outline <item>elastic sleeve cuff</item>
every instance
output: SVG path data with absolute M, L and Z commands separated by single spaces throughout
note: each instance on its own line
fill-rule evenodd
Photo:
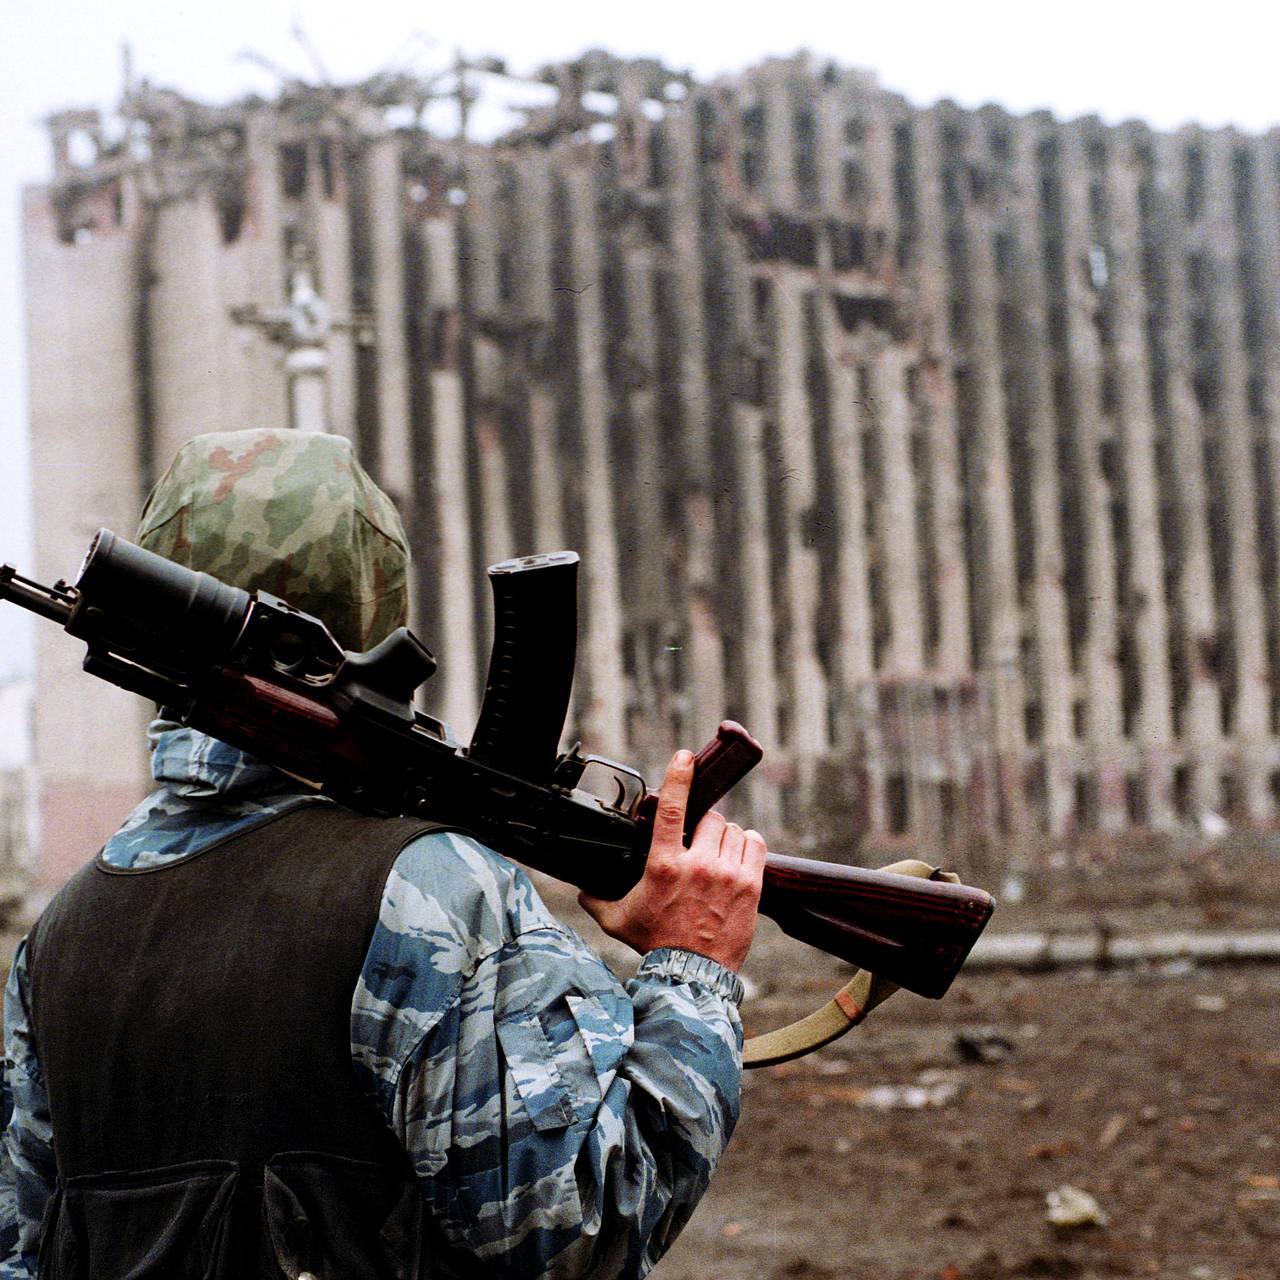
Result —
M 656 977 L 681 982 L 699 983 L 714 993 L 740 1007 L 744 996 L 744 987 L 738 975 L 718 961 L 692 951 L 674 948 L 658 948 L 645 955 L 636 972 L 636 981 Z

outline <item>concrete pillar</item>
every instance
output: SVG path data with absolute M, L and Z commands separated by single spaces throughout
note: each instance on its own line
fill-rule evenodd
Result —
M 1164 330 L 1177 517 L 1182 556 L 1176 591 L 1177 613 L 1181 621 L 1179 640 L 1188 676 L 1188 690 L 1182 710 L 1180 734 L 1190 771 L 1190 801 L 1199 810 L 1217 810 L 1221 805 L 1219 762 L 1222 734 L 1222 716 L 1217 674 L 1218 629 L 1215 587 L 1210 556 L 1201 414 L 1191 385 L 1186 268 L 1186 239 L 1183 219 L 1184 181 L 1179 140 L 1169 134 L 1156 138 L 1157 203 L 1151 248 L 1159 254 L 1166 308 Z
M 37 513 L 35 564 L 19 568 L 45 582 L 73 578 L 97 529 L 104 526 L 131 537 L 136 526 L 140 498 L 137 473 L 134 345 L 135 227 L 103 223 L 79 243 L 64 243 L 59 237 L 55 210 L 48 191 L 31 189 L 25 194 L 23 260 L 30 411 L 32 510 Z M 150 787 L 143 728 L 153 709 L 140 698 L 82 674 L 83 646 L 49 622 L 34 622 L 37 696 L 34 701 L 37 863 L 34 905 L 38 905 L 93 855 Z
M 1223 473 L 1229 488 L 1228 517 L 1230 614 L 1236 678 L 1232 720 L 1229 730 L 1239 755 L 1239 793 L 1245 819 L 1255 825 L 1269 820 L 1273 806 L 1268 781 L 1267 749 L 1270 725 L 1270 686 L 1257 528 L 1257 497 L 1253 450 L 1253 426 L 1248 403 L 1248 360 L 1237 260 L 1239 241 L 1234 213 L 1232 155 L 1239 138 L 1232 130 L 1218 130 L 1204 136 L 1206 155 L 1206 205 L 1202 246 L 1211 264 L 1209 280 L 1220 397 L 1218 415 L 1225 462 Z
M 877 536 L 891 630 L 882 672 L 891 678 L 918 677 L 924 668 L 923 602 L 920 590 L 915 479 L 911 451 L 912 415 L 906 384 L 910 355 L 901 345 L 881 342 L 872 355 L 871 374 L 874 402 L 870 416 L 872 428 L 879 434 L 883 492 L 876 506 Z
M 868 836 L 887 835 L 886 770 L 880 727 L 879 692 L 873 658 L 873 619 L 870 596 L 870 543 L 876 532 L 868 529 L 866 483 L 863 471 L 863 433 L 887 430 L 908 448 L 908 465 L 894 479 L 914 492 L 910 461 L 911 408 L 905 398 L 905 384 L 896 353 L 872 378 L 871 404 L 865 403 L 859 389 L 859 356 L 869 356 L 866 337 L 847 334 L 838 319 L 832 242 L 828 234 L 819 235 L 818 339 L 826 372 L 833 494 L 837 520 L 836 555 L 830 581 L 836 604 L 836 641 L 829 677 L 833 685 L 829 700 L 835 712 L 835 748 L 858 769 L 859 806 Z M 881 96 L 850 78 L 825 87 L 815 96 L 817 187 L 821 206 L 840 222 L 859 221 L 870 244 L 893 246 L 894 219 L 891 125 Z M 855 156 L 872 171 L 858 199 L 851 202 L 845 195 L 843 165 L 853 146 L 846 134 L 847 122 L 855 117 L 862 125 L 862 142 Z M 892 280 L 892 251 L 867 263 L 867 269 L 887 282 Z M 920 627 L 917 567 L 917 615 L 894 629 L 899 638 Z M 911 559 L 915 559 L 914 513 L 911 526 Z M 911 815 L 917 818 L 922 809 L 913 796 Z
M 466 327 L 471 363 L 471 415 L 480 502 L 480 543 L 485 566 L 518 554 L 512 531 L 512 499 L 509 484 L 503 421 L 508 398 L 507 313 L 501 292 L 498 266 L 502 241 L 498 194 L 500 176 L 495 155 L 479 147 L 467 149 L 464 162 L 467 199 L 460 212 L 463 241 L 462 271 L 469 322 Z
M 654 257 L 647 247 L 625 249 L 622 263 L 627 415 L 632 461 L 627 470 L 627 487 L 630 491 L 628 555 L 625 573 L 628 584 L 627 622 L 633 629 L 636 704 L 629 721 L 630 736 L 647 770 L 657 773 L 676 744 L 672 739 L 673 720 L 679 716 L 682 691 L 673 686 L 666 646 L 679 632 L 679 599 L 684 595 L 683 566 L 669 562 L 664 493 L 667 483 L 656 397 L 657 362 Z M 680 743 L 706 740 L 716 725 L 675 727 Z
M 1016 832 L 1024 824 L 1024 700 L 1021 660 L 1022 625 L 1017 583 L 1011 482 L 1007 438 L 1008 420 L 998 316 L 999 289 L 994 258 L 994 191 L 985 198 L 963 196 L 963 221 L 967 267 L 965 291 L 969 309 L 969 365 L 973 397 L 976 498 L 978 502 L 983 598 L 973 604 L 986 614 L 985 650 L 979 658 L 989 684 L 996 755 L 996 781 L 1006 824 Z M 976 154 L 975 143 L 969 142 L 970 155 Z
M 1102 446 L 1108 432 L 1101 408 L 1102 357 L 1095 320 L 1100 304 L 1089 274 L 1096 233 L 1090 223 L 1090 181 L 1081 126 L 1073 122 L 1059 129 L 1063 252 L 1065 267 L 1067 373 L 1079 487 L 1083 507 L 1085 580 L 1088 602 L 1087 625 L 1082 661 L 1087 738 L 1097 789 L 1099 827 L 1117 831 L 1127 823 L 1125 769 L 1122 756 L 1123 724 L 1118 648 L 1117 569 L 1111 514 L 1112 493 L 1102 465 Z
M 318 291 L 328 306 L 332 316 L 349 316 L 354 308 L 351 261 L 351 225 L 345 148 L 338 134 L 318 134 L 307 141 L 307 185 L 303 205 L 307 240 L 314 254 Z M 349 330 L 335 329 L 328 337 L 328 411 L 329 429 L 354 441 L 356 437 L 356 382 L 354 336 Z M 329 157 L 327 164 L 332 177 L 332 187 L 326 188 L 324 178 L 325 164 L 320 157 L 326 152 Z
M 149 347 L 152 418 L 151 446 L 156 478 L 163 474 L 177 449 L 193 435 L 222 429 L 216 365 L 217 336 L 225 320 L 218 276 L 217 229 L 214 207 L 201 191 L 195 191 L 183 200 L 164 203 L 156 209 L 150 237 L 148 321 L 145 339 Z
M 804 277 L 784 269 L 771 272 L 774 331 L 774 408 L 785 477 L 780 497 L 785 515 L 786 562 L 785 581 L 791 716 L 790 748 L 802 789 L 812 782 L 814 766 L 829 746 L 827 684 L 816 646 L 816 615 L 820 603 L 821 565 L 809 524 L 816 499 L 816 479 L 810 407 L 808 399 L 805 300 L 808 291 Z
M 1251 243 L 1263 294 L 1260 369 L 1267 455 L 1267 499 L 1274 519 L 1280 518 L 1280 167 L 1276 162 L 1280 131 L 1272 130 L 1268 135 L 1247 141 L 1252 161 L 1254 210 Z M 1272 575 L 1266 586 L 1270 625 L 1280 636 L 1280 553 L 1272 557 Z M 1271 675 L 1273 682 L 1280 678 L 1280 673 L 1273 669 Z M 1276 731 L 1273 714 L 1272 732 Z
M 628 191 L 639 191 L 649 185 L 649 149 L 654 126 L 645 113 L 643 105 L 649 88 L 650 74 L 643 64 L 625 63 L 618 66 L 616 74 L 617 113 L 612 150 L 613 167 L 618 185 Z
M 373 271 L 371 297 L 377 347 L 378 467 L 380 483 L 396 498 L 406 516 L 415 489 L 409 403 L 409 366 L 405 322 L 404 268 L 402 250 L 403 211 L 400 140 L 392 135 L 372 141 L 366 152 L 367 178 L 367 224 Z
M 784 579 L 790 722 L 788 745 L 803 799 L 813 780 L 816 764 L 829 747 L 827 682 L 816 648 L 816 620 L 821 584 L 820 563 L 810 528 L 816 495 L 813 431 L 808 393 L 808 362 L 806 300 L 812 295 L 813 281 L 807 272 L 778 264 L 761 277 L 769 281 L 772 328 L 771 409 L 775 420 L 785 478 L 780 496 L 786 552 Z M 766 64 L 759 74 L 764 107 L 766 193 L 772 207 L 792 208 L 796 202 L 793 66 L 780 60 Z
M 1146 326 L 1148 299 L 1141 270 L 1142 252 L 1138 194 L 1141 176 L 1134 149 L 1117 138 L 1109 168 L 1110 245 L 1107 259 L 1115 336 L 1115 367 L 1129 537 L 1129 579 L 1127 586 L 1140 690 L 1134 734 L 1141 754 L 1141 774 L 1148 823 L 1167 828 L 1174 820 L 1172 785 L 1174 756 L 1168 613 L 1164 580 L 1165 552 L 1161 542 L 1159 477 L 1155 452 L 1155 422 Z
M 489 319 L 499 319 L 505 316 L 505 301 L 501 294 L 499 264 L 503 238 L 499 208 L 501 172 L 495 152 L 480 146 L 467 147 L 463 160 L 467 202 L 461 207 L 465 232 L 464 269 L 469 307 L 474 316 Z
M 627 487 L 632 491 L 631 532 L 633 537 L 626 574 L 631 601 L 628 613 L 632 621 L 672 628 L 677 618 L 667 599 L 683 585 L 673 581 L 667 561 L 667 537 L 663 496 L 669 459 L 664 457 L 657 411 L 657 333 L 655 311 L 655 268 L 652 254 L 646 247 L 625 250 L 622 266 L 626 400 L 632 460 Z
M 827 362 L 833 481 L 838 523 L 834 584 L 837 603 L 837 664 L 832 674 L 839 687 L 837 731 L 841 746 L 863 765 L 867 830 L 873 837 L 887 833 L 884 764 L 879 736 L 878 703 L 873 656 L 873 625 L 870 592 L 866 485 L 863 470 L 862 433 L 864 429 L 859 404 L 857 369 L 851 354 L 839 351 L 832 303 L 823 306 L 824 353 Z
M 1031 487 L 1031 528 L 1022 532 L 1033 542 L 1033 576 L 1031 595 L 1041 720 L 1040 746 L 1044 767 L 1044 826 L 1055 839 L 1068 833 L 1074 810 L 1073 756 L 1073 684 L 1066 595 L 1057 448 L 1058 430 L 1052 387 L 1054 353 L 1048 339 L 1042 246 L 1047 229 L 1042 220 L 1037 149 L 1044 134 L 1030 121 L 1013 126 L 1013 216 L 1008 227 L 1013 244 L 1018 316 L 1025 352 L 1021 372 L 1032 472 L 1018 481 Z
M 473 334 L 472 351 L 473 385 L 473 427 L 480 496 L 481 546 L 485 567 L 520 554 L 512 530 L 512 504 L 503 425 L 505 374 L 502 348 L 491 338 Z
M 527 389 L 526 424 L 529 438 L 532 521 L 535 548 L 541 552 L 565 548 L 561 465 L 557 443 L 558 398 L 556 384 L 559 362 L 554 345 L 554 318 L 552 298 L 552 235 L 555 224 L 553 183 L 549 159 L 544 149 L 534 146 L 523 149 L 516 160 L 515 220 L 521 231 L 515 246 L 514 309 L 521 322 L 524 339 L 518 365 Z
M 817 205 L 834 217 L 845 217 L 850 213 L 842 194 L 842 156 L 846 149 L 844 134 L 845 122 L 857 108 L 843 85 L 824 85 L 809 98 L 815 116 L 817 172 L 816 177 Z
M 778 767 L 782 754 L 778 720 L 779 684 L 775 661 L 775 622 L 765 480 L 767 465 L 764 411 L 761 407 L 737 399 L 733 406 L 733 445 L 739 513 L 741 569 L 744 592 L 741 608 L 740 638 L 745 712 L 752 733 L 771 750 L 766 762 L 747 779 L 753 823 L 766 828 L 775 827 L 781 815 L 777 785 L 781 778 Z
M 897 282 L 896 248 L 899 226 L 894 166 L 893 120 L 885 94 L 877 89 L 859 96 L 860 115 L 865 119 L 862 148 L 867 194 L 863 225 L 867 243 L 868 270 L 889 286 Z
M 246 123 L 246 188 L 247 210 L 241 239 L 233 256 L 242 260 L 242 266 L 224 296 L 233 305 L 255 305 L 262 311 L 282 309 L 287 300 L 287 274 L 283 259 L 284 243 L 283 214 L 275 117 L 269 109 L 251 112 Z M 235 383 L 243 388 L 249 407 L 237 426 L 285 428 L 289 420 L 286 380 L 281 376 L 278 347 L 241 326 L 231 336 L 237 348 Z
M 696 102 L 690 101 L 669 116 L 666 136 L 670 144 L 672 172 L 669 196 L 672 298 L 678 334 L 678 389 L 680 408 L 680 463 L 685 487 L 683 537 L 687 610 L 686 637 L 689 719 L 696 736 L 710 732 L 725 713 L 726 699 L 723 647 L 715 605 L 717 570 L 717 525 L 711 493 L 718 469 L 712 443 L 710 389 L 708 382 L 707 325 L 704 295 L 700 197 L 702 178 L 698 142 Z
M 761 107 L 764 113 L 764 171 L 763 194 L 768 206 L 780 210 L 790 210 L 796 206 L 795 160 L 795 143 L 793 125 L 795 98 L 792 87 L 791 67 L 782 59 L 773 59 L 756 72 Z
M 763 388 L 756 386 L 755 368 L 763 361 L 763 348 L 753 308 L 752 286 L 739 241 L 728 242 L 724 274 L 729 297 L 738 366 L 730 409 L 731 419 L 732 482 L 737 510 L 738 613 L 728 624 L 736 628 L 740 647 L 742 702 L 746 725 L 767 750 L 764 762 L 747 779 L 752 823 L 764 830 L 775 829 L 780 816 L 779 784 L 784 775 L 778 716 L 780 692 L 776 663 L 775 612 L 772 583 L 766 479 L 768 472 Z
M 605 330 L 603 313 L 594 151 L 584 150 L 567 156 L 562 170 L 568 196 L 574 302 L 585 549 L 582 565 L 582 611 L 586 627 L 585 668 L 587 691 L 581 718 L 582 737 L 588 748 L 605 752 L 626 753 L 624 681 L 621 662 L 622 620 L 612 480 L 609 397 L 604 364 Z
M 541 550 L 558 550 L 567 547 L 563 521 L 560 464 L 555 438 L 557 429 L 556 418 L 558 407 L 554 395 L 544 387 L 535 386 L 530 390 L 527 421 L 530 453 L 530 468 L 529 481 L 532 499 L 534 545 Z
M 934 517 L 933 580 L 928 586 L 936 601 L 939 631 L 932 665 L 942 673 L 954 677 L 968 674 L 972 668 L 969 585 L 964 524 L 964 499 L 958 445 L 959 430 L 954 377 L 954 357 L 950 318 L 950 278 L 946 251 L 947 213 L 944 204 L 940 168 L 943 152 L 939 131 L 939 116 L 937 110 L 917 113 L 911 121 L 919 234 L 915 277 L 917 334 L 921 357 L 920 374 L 925 403 L 930 463 L 928 480 Z
M 436 709 L 461 740 L 469 741 L 478 713 L 478 652 L 474 602 L 476 587 L 472 553 L 465 408 L 461 364 L 461 303 L 456 222 L 446 211 L 422 223 L 428 283 L 428 296 L 418 301 L 436 330 L 431 345 L 437 354 L 431 373 L 431 498 L 438 528 L 435 562 L 441 606 L 438 619 L 440 672 L 427 687 L 428 695 L 441 688 L 444 703 Z

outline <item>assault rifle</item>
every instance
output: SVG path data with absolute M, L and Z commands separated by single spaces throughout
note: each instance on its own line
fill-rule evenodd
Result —
M 44 586 L 0 565 L 0 597 L 58 623 L 87 645 L 84 670 L 164 706 L 179 721 L 263 759 L 351 807 L 374 815 L 419 815 L 469 833 L 497 851 L 606 899 L 620 898 L 641 878 L 657 799 L 636 770 L 574 748 L 558 753 L 575 666 L 577 554 L 565 552 L 522 557 L 489 568 L 495 611 L 494 639 L 482 709 L 469 747 L 456 742 L 442 723 L 413 707 L 414 692 L 437 668 L 432 654 L 407 628 L 400 628 L 367 653 L 345 652 L 321 621 L 262 591 L 252 594 L 175 564 L 102 529 L 95 537 L 74 585 Z M 936 999 L 944 994 L 992 912 L 993 901 L 982 889 L 770 853 L 759 908 L 789 934 L 899 986 Z M 761 759 L 762 750 L 742 727 L 727 721 L 696 758 L 686 831 Z M 598 776 L 605 796 L 582 785 Z

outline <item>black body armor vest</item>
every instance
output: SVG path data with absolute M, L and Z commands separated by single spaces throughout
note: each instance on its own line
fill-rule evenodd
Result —
M 354 1076 L 350 1051 L 350 1004 L 373 933 L 387 876 L 402 847 L 433 826 L 409 819 L 379 820 L 329 805 L 304 805 L 175 863 L 125 871 L 94 860 L 61 889 L 31 932 L 29 943 L 31 1023 L 48 1090 L 58 1174 L 57 1190 L 45 1216 L 39 1275 L 47 1280 L 171 1280 L 298 1276 L 415 1280 L 422 1235 L 421 1198 L 405 1150 Z

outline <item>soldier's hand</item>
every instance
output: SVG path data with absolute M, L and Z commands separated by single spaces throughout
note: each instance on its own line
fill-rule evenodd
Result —
M 728 822 L 718 811 L 708 812 L 697 826 L 688 849 L 683 844 L 684 819 L 693 772 L 693 755 L 683 749 L 674 756 L 660 789 L 651 844 L 643 878 L 620 900 L 608 901 L 581 894 L 578 901 L 607 933 L 643 953 L 661 947 L 682 948 L 708 956 L 737 971 L 748 953 L 754 933 L 766 851 L 765 841 L 758 833 Z

